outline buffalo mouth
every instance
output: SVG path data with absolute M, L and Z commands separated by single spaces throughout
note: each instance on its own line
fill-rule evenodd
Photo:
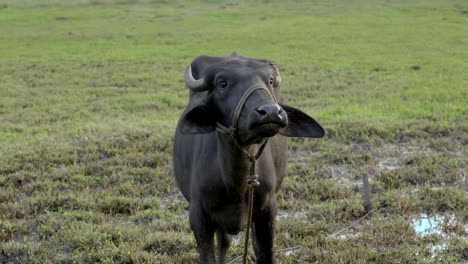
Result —
M 259 124 L 252 128 L 253 132 L 257 135 L 257 137 L 263 138 L 267 137 L 271 137 L 277 134 L 282 128 L 286 127 L 287 124 L 279 122 L 271 122 L 267 123 Z
M 286 125 L 281 123 L 271 122 L 267 123 L 257 124 L 250 128 L 248 133 L 243 137 L 242 136 L 243 140 L 241 140 L 241 144 L 244 145 L 256 144 L 260 144 L 264 142 L 266 138 L 272 137 L 279 133 Z

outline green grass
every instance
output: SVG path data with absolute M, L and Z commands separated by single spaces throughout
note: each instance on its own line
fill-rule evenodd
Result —
M 0 0 L 0 263 L 192 263 L 197 261 L 196 245 L 188 225 L 187 204 L 173 183 L 171 166 L 172 138 L 177 120 L 189 97 L 183 81 L 183 67 L 200 54 L 222 55 L 236 50 L 245 55 L 274 60 L 282 72 L 282 100 L 305 111 L 321 122 L 327 131 L 327 137 L 319 140 L 290 139 L 289 174 L 279 195 L 280 214 L 276 228 L 275 249 L 301 246 L 294 250 L 276 252 L 277 263 L 461 263 L 468 259 L 467 203 L 466 186 L 468 67 L 467 1 L 364 1 L 256 1 L 252 0 L 198 1 L 79 0 L 75 1 Z M 413 231 L 412 221 L 423 213 L 446 217 L 441 234 L 422 236 Z M 365 173 L 370 179 L 374 212 L 338 235 L 332 235 L 365 215 L 361 179 Z M 241 253 L 241 242 L 234 244 L 230 252 L 231 258 Z

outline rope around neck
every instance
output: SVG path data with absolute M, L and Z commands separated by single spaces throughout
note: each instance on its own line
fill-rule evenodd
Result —
M 259 186 L 258 176 L 255 172 L 256 162 L 262 153 L 268 141 L 267 139 L 262 143 L 258 151 L 255 155 L 250 154 L 237 140 L 237 128 L 240 115 L 248 98 L 257 90 L 262 90 L 266 91 L 269 96 L 277 103 L 278 101 L 270 91 L 264 87 L 260 85 L 254 85 L 249 88 L 242 96 L 236 108 L 233 118 L 232 125 L 228 128 L 217 122 L 217 131 L 227 134 L 232 138 L 236 146 L 241 150 L 243 154 L 249 161 L 249 174 L 247 178 L 248 192 L 248 216 L 246 233 L 245 238 L 243 260 L 243 264 L 247 264 L 247 255 L 248 251 L 249 237 L 252 222 L 253 214 L 253 210 L 254 188 Z

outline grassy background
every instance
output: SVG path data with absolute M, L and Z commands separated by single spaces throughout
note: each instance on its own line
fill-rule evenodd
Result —
M 222 55 L 236 50 L 245 55 L 275 60 L 283 75 L 282 100 L 307 112 L 320 121 L 327 130 L 327 138 L 318 140 L 291 140 L 289 174 L 279 195 L 280 207 L 275 245 L 277 249 L 300 246 L 295 250 L 277 252 L 278 263 L 462 263 L 468 259 L 467 232 L 468 204 L 466 176 L 467 134 L 468 48 L 467 22 L 468 4 L 464 1 L 364 1 L 275 1 L 233 0 L 229 1 L 47 0 L 0 0 L 0 263 L 194 263 L 197 258 L 195 243 L 188 225 L 187 204 L 179 193 L 171 176 L 172 135 L 178 118 L 189 97 L 183 81 L 182 68 L 199 54 Z M 422 236 L 413 231 L 412 222 L 423 214 L 444 216 L 442 233 Z M 374 212 L 338 236 L 333 234 L 366 214 L 362 199 L 361 177 L 365 175 L 371 179 Z M 230 255 L 240 254 L 241 246 L 236 240 Z

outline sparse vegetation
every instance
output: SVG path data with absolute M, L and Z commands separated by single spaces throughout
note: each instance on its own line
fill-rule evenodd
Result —
M 183 67 L 199 54 L 221 55 L 236 50 L 248 56 L 273 59 L 283 73 L 282 100 L 307 112 L 319 120 L 327 130 L 327 137 L 319 140 L 290 139 L 289 173 L 279 194 L 280 209 L 276 229 L 275 249 L 295 248 L 276 252 L 277 263 L 466 263 L 468 255 L 466 160 L 468 139 L 467 114 L 467 2 L 462 0 L 396 1 L 278 1 L 232 0 L 226 1 L 78 0 L 74 1 L 0 0 L 0 251 L 0 263 L 197 263 L 196 244 L 189 228 L 186 202 L 175 186 L 171 166 L 172 138 L 177 120 L 189 97 L 183 82 Z M 411 223 L 423 213 L 444 218 L 441 233 L 426 235 L 417 233 Z M 362 175 L 370 178 L 374 211 L 357 223 L 366 213 L 362 196 Z M 234 240 L 230 258 L 242 253 L 240 240 Z

